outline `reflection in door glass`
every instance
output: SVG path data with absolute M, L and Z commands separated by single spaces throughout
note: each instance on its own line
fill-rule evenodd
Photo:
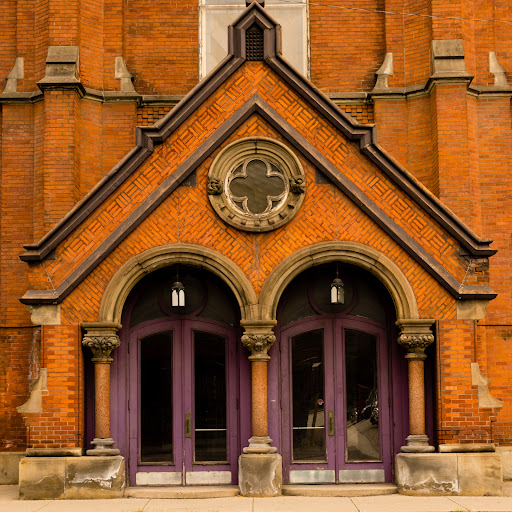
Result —
M 140 406 L 141 436 L 140 461 L 147 463 L 173 463 L 172 430 L 172 332 L 165 332 L 152 335 L 141 339 L 140 350 L 140 387 Z
M 194 335 L 195 385 L 195 462 L 227 462 L 227 436 L 226 379 L 225 338 L 205 332 L 195 331 Z
M 325 427 L 324 404 L 324 376 L 323 353 L 323 333 L 321 329 L 304 333 L 293 337 L 291 341 L 292 365 L 293 449 L 293 461 L 325 461 Z
M 345 336 L 347 419 L 347 461 L 353 462 L 358 461 L 380 461 L 380 456 L 378 395 L 377 388 L 377 369 L 376 336 L 363 332 L 345 329 Z

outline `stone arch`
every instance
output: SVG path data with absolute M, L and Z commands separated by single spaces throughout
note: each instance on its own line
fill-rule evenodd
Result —
M 252 285 L 239 267 L 226 257 L 211 249 L 191 244 L 177 243 L 150 249 L 133 257 L 120 268 L 109 283 L 102 298 L 99 311 L 99 322 L 113 322 L 120 323 L 123 307 L 130 292 L 137 283 L 146 275 L 158 269 L 175 264 L 186 264 L 208 270 L 223 280 L 229 287 L 233 293 L 240 307 L 242 321 L 249 321 L 255 318 L 257 307 L 257 298 Z
M 278 303 L 283 292 L 293 279 L 308 268 L 335 261 L 339 261 L 355 265 L 367 270 L 373 274 L 382 282 L 389 292 L 395 305 L 397 319 L 415 319 L 419 318 L 416 300 L 414 293 L 408 281 L 399 268 L 388 258 L 374 249 L 360 243 L 344 241 L 332 241 L 319 243 L 302 249 L 288 257 L 275 268 L 266 281 L 262 289 L 259 302 L 264 317 L 275 320 Z

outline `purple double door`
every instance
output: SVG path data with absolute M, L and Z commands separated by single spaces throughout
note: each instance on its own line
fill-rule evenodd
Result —
M 147 322 L 130 331 L 126 356 L 126 366 L 117 369 L 125 375 L 116 375 L 127 383 L 127 446 L 130 481 L 131 485 L 196 485 L 229 484 L 237 482 L 237 458 L 241 450 L 241 435 L 249 437 L 249 424 L 239 419 L 249 416 L 249 382 L 240 382 L 240 371 L 247 371 L 247 360 L 242 358 L 236 340 L 234 329 L 213 320 L 199 320 L 184 319 Z M 240 401 L 241 394 L 245 396 L 244 405 Z
M 348 317 L 331 318 L 304 320 L 294 323 L 280 331 L 278 344 L 273 350 L 270 365 L 270 381 L 274 383 L 270 388 L 270 433 L 283 457 L 284 480 L 288 483 L 363 483 L 391 481 L 394 444 L 392 422 L 396 422 L 397 430 L 401 432 L 402 413 L 398 410 L 393 421 L 391 380 L 393 376 L 390 362 L 394 357 L 383 326 L 370 320 L 360 320 Z M 395 390 L 399 397 L 401 391 Z M 396 384 L 401 385 L 398 377 Z

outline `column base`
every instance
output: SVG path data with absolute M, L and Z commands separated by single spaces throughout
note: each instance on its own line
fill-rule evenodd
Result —
M 272 439 L 268 436 L 252 436 L 249 440 L 249 447 L 243 448 L 243 452 L 247 454 L 269 454 L 277 452 L 277 448 L 270 446 Z
M 252 497 L 272 497 L 282 495 L 282 458 L 280 454 L 274 453 L 265 453 L 253 454 L 246 453 L 239 456 L 239 482 L 240 492 L 243 496 Z
M 112 448 L 115 442 L 112 438 L 94 438 L 91 442 L 94 448 L 86 451 L 87 456 L 116 456 L 120 453 L 119 449 Z
M 431 453 L 435 451 L 434 447 L 429 445 L 429 441 L 428 436 L 424 435 L 409 435 L 406 439 L 407 445 L 401 447 L 401 452 L 406 453 Z

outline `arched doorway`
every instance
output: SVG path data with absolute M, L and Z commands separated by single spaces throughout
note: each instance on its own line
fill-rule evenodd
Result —
M 277 310 L 276 345 L 270 351 L 270 380 L 280 384 L 270 390 L 270 433 L 283 457 L 283 476 L 286 483 L 392 482 L 392 460 L 407 434 L 407 367 L 396 340 L 396 313 L 390 294 L 380 281 L 368 271 L 347 263 L 333 261 L 304 271 L 292 280 L 281 296 Z M 338 272 L 344 284 L 343 303 L 331 304 L 330 287 Z
M 237 482 L 237 457 L 241 452 L 243 443 L 250 435 L 250 387 L 248 362 L 240 342 L 240 309 L 230 289 L 222 280 L 206 270 L 188 265 L 173 265 L 153 271 L 137 283 L 126 300 L 122 318 L 121 343 L 112 366 L 113 400 L 114 410 L 112 428 L 122 455 L 127 459 L 131 485 L 174 485 L 229 484 Z M 178 279 L 185 287 L 185 306 L 171 306 L 171 288 Z

